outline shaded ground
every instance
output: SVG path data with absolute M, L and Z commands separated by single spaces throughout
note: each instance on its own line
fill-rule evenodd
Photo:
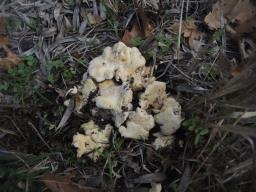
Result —
M 11 1 L 7 0 L 0 3 L 3 24 L 1 30 L 1 35 L 8 37 L 11 50 L 21 58 L 23 62 L 7 71 L 0 70 L 0 191 L 47 191 L 41 176 L 55 172 L 61 178 L 48 175 L 43 178 L 55 182 L 63 181 L 73 188 L 66 191 L 78 191 L 77 186 L 83 191 L 93 190 L 98 191 L 148 191 L 152 182 L 161 183 L 164 191 L 256 191 L 255 171 L 255 115 L 250 118 L 242 117 L 249 112 L 254 112 L 256 107 L 255 95 L 256 91 L 254 71 L 256 67 L 255 58 L 252 54 L 245 58 L 240 45 L 244 35 L 235 38 L 223 29 L 210 30 L 204 22 L 204 18 L 210 11 L 213 3 L 209 1 L 187 1 L 182 5 L 182 1 L 162 1 L 158 10 L 148 4 L 143 10 L 153 29 L 149 35 L 141 34 L 132 39 L 131 44 L 139 48 L 147 60 L 147 66 L 157 66 L 153 72 L 157 79 L 167 83 L 168 92 L 176 98 L 182 105 L 184 120 L 181 127 L 175 134 L 175 141 L 173 145 L 156 152 L 148 142 L 123 139 L 116 131 L 111 138 L 111 147 L 105 151 L 98 162 L 94 163 L 85 156 L 77 160 L 75 148 L 71 146 L 73 136 L 79 129 L 81 124 L 88 120 L 87 115 L 72 114 L 64 126 L 57 130 L 56 129 L 65 112 L 64 102 L 67 98 L 66 92 L 75 85 L 79 84 L 90 60 L 101 53 L 104 47 L 110 46 L 122 39 L 125 29 L 131 30 L 135 22 L 143 23 L 137 3 L 113 1 L 104 4 L 105 8 L 97 4 L 68 0 L 64 1 Z M 185 22 L 195 21 L 196 29 L 205 34 L 202 41 L 204 45 L 195 50 L 189 43 L 189 39 L 172 30 L 173 24 L 178 23 L 182 15 Z M 239 64 L 233 69 L 232 58 Z M 89 12 L 94 18 L 95 22 L 88 19 Z M 254 40 L 250 33 L 245 37 Z M 5 53 L 1 49 L 1 57 L 5 57 Z

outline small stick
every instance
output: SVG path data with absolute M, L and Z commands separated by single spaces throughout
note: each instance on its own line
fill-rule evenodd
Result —
M 180 19 L 179 24 L 179 32 L 178 36 L 177 49 L 176 53 L 178 62 L 179 62 L 179 57 L 180 45 L 181 37 L 182 27 L 183 15 L 184 1 L 185 0 L 182 0 L 181 11 Z
M 38 136 L 41 140 L 46 146 L 50 151 L 51 149 L 51 148 L 46 142 L 39 132 L 36 128 L 32 123 L 32 122 L 29 121 L 28 123 L 31 127 L 37 134 Z

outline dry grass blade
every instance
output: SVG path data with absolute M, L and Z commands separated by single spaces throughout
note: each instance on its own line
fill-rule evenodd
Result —
M 182 0 L 181 8 L 181 12 L 179 21 L 179 25 L 178 38 L 177 46 L 176 55 L 178 58 L 179 61 L 180 55 L 179 57 L 180 53 L 181 40 L 182 30 L 183 15 L 184 4 L 184 0 Z
M 129 180 L 129 181 L 133 183 L 145 183 L 160 182 L 164 181 L 166 178 L 165 174 L 163 173 L 153 173 L 149 174 L 146 174 L 139 177 L 135 179 L 136 178 Z
M 29 124 L 31 128 L 35 131 L 37 135 L 44 144 L 50 151 L 51 149 L 51 148 L 45 140 L 41 135 L 39 131 L 37 129 L 33 124 L 32 122 L 28 122 L 28 126 Z
M 235 93 L 239 94 L 239 100 L 242 98 L 247 99 L 248 101 L 248 99 L 252 100 L 254 98 L 249 98 L 248 96 L 254 97 L 256 89 L 256 84 L 255 86 L 256 79 L 256 75 L 255 77 L 254 73 L 256 70 L 256 65 L 255 58 L 252 58 L 248 63 L 245 69 L 239 74 L 231 79 L 222 87 L 215 93 L 211 96 L 210 95 L 210 99 L 216 99 L 216 98 L 225 96 L 231 94 Z M 234 94 L 233 97 L 238 97 L 238 95 Z M 244 95 L 243 96 L 243 97 L 240 96 Z
M 17 133 L 13 131 L 5 129 L 0 127 L 0 132 L 2 132 L 4 134 L 9 134 L 17 136 Z
M 238 134 L 244 136 L 248 136 L 255 137 L 256 139 L 256 132 L 254 127 L 249 127 L 234 125 L 223 124 L 222 126 L 221 124 L 221 128 L 223 128 L 219 130 L 223 130 Z
M 227 182 L 231 180 L 235 177 L 238 177 L 242 175 L 248 171 L 250 168 L 251 170 L 252 163 L 253 165 L 253 161 L 252 159 L 248 159 L 240 163 L 234 167 L 232 167 L 228 169 L 224 172 L 224 176 L 226 177 L 224 181 L 225 182 Z
M 65 126 L 65 125 L 72 114 L 74 109 L 74 99 L 71 99 L 66 110 L 65 111 L 63 116 L 61 120 L 56 128 L 56 130 L 58 130 L 64 126 Z
M 185 169 L 184 173 L 183 174 L 180 182 L 178 188 L 178 192 L 183 192 L 187 191 L 190 181 L 191 173 L 190 167 L 188 165 Z

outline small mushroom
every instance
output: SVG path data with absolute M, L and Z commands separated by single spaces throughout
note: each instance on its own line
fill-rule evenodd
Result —
M 127 64 L 131 62 L 130 51 L 131 48 L 127 47 L 124 43 L 120 42 L 119 42 L 115 44 L 112 49 L 112 53 L 113 57 L 112 55 L 113 62 L 115 62 L 123 64 Z
M 115 74 L 115 70 L 117 69 L 117 65 L 115 63 L 111 63 L 107 61 L 104 57 L 100 56 L 95 58 L 89 63 L 89 69 L 88 67 L 89 75 L 93 78 L 98 82 L 101 82 L 107 79 L 111 79 L 113 78 Z
M 145 140 L 148 138 L 149 134 L 149 132 L 154 126 L 155 125 L 153 116 L 149 114 L 144 110 L 140 108 L 137 108 L 136 111 L 131 112 L 129 116 L 129 118 L 126 124 L 126 128 L 125 126 L 120 126 L 119 129 L 120 134 L 124 137 L 128 138 L 137 139 L 141 139 Z
M 87 123 L 85 123 L 80 126 L 84 129 L 84 134 L 77 133 L 77 134 L 73 136 L 73 144 L 77 149 L 77 157 L 81 157 L 84 154 L 88 154 L 88 157 L 95 161 L 98 159 L 101 153 L 105 148 L 109 146 L 109 138 L 111 134 L 112 128 L 113 127 L 109 124 L 105 125 L 105 129 L 101 130 L 100 129 L 94 122 L 95 121 L 90 121 Z
M 140 68 L 144 69 L 146 61 L 144 57 L 143 57 L 138 49 L 134 47 L 132 48 L 127 47 L 122 43 L 117 43 L 124 48 L 121 49 L 126 51 L 121 52 L 117 50 L 117 52 L 120 52 L 120 55 L 124 55 L 121 58 L 123 62 L 119 65 L 115 75 L 115 79 L 118 80 L 120 79 L 123 82 L 130 80 L 136 75 L 136 71 Z
M 120 42 L 118 42 L 112 47 L 114 48 L 108 47 L 105 48 L 102 55 L 95 58 L 89 63 L 89 69 L 88 67 L 89 75 L 93 78 L 98 82 L 101 82 L 108 79 L 112 79 L 114 76 L 117 81 L 122 80 L 120 81 L 125 82 L 131 80 L 135 75 L 136 70 L 141 67 L 144 68 L 145 66 L 146 61 L 144 57 L 143 57 L 138 49 L 134 47 L 132 48 L 127 47 L 124 43 Z
M 161 133 L 164 135 L 170 135 L 174 133 L 180 126 L 182 120 L 181 115 L 181 107 L 179 103 L 173 98 L 172 97 L 168 97 L 165 101 L 159 113 L 154 116 L 155 122 L 161 125 L 160 130 L 161 128 Z

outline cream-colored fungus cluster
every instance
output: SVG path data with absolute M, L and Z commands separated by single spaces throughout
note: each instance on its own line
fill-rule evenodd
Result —
M 80 102 L 77 102 L 76 107 L 77 113 L 89 102 L 93 102 L 95 107 L 101 109 L 110 110 L 112 115 L 112 123 L 123 137 L 133 139 L 138 139 L 147 140 L 151 129 L 158 125 L 160 128 L 159 132 L 154 134 L 156 138 L 152 144 L 156 149 L 162 148 L 172 143 L 173 139 L 172 135 L 180 126 L 182 120 L 181 115 L 181 108 L 178 102 L 173 98 L 168 96 L 166 92 L 166 85 L 164 82 L 156 81 L 154 77 L 150 76 L 150 68 L 145 66 L 146 61 L 137 48 L 130 48 L 121 42 L 117 42 L 113 47 L 106 47 L 101 55 L 93 59 L 89 64 L 88 73 L 83 77 L 86 77 L 78 88 Z M 89 123 L 83 124 L 85 134 L 81 134 L 77 133 L 73 138 L 73 144 L 77 148 L 77 156 L 79 157 L 86 153 L 92 160 L 97 160 L 98 156 L 94 151 L 102 150 L 109 145 L 109 138 L 113 130 L 110 124 L 106 125 L 105 129 L 101 130 L 92 120 Z
M 87 123 L 82 124 L 81 126 L 84 130 L 84 134 L 77 133 L 77 134 L 73 136 L 73 145 L 77 148 L 77 157 L 81 157 L 84 154 L 88 154 L 88 155 L 92 160 L 96 161 L 103 150 L 105 148 L 109 146 L 109 139 L 113 127 L 109 124 L 106 125 L 104 129 L 101 130 L 92 120 Z

